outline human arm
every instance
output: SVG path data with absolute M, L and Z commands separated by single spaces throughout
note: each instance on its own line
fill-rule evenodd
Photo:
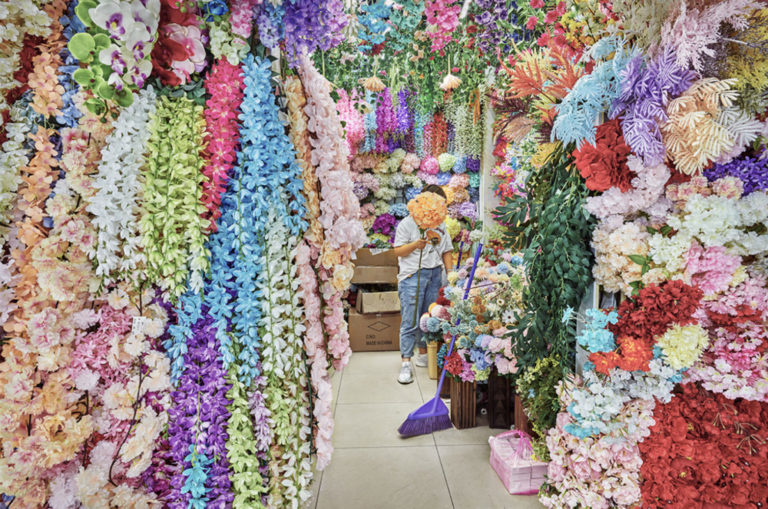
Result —
M 452 270 L 453 264 L 453 260 L 452 251 L 448 251 L 443 253 L 442 258 L 445 268 L 446 272 L 446 274 L 450 272 Z
M 394 254 L 398 257 L 405 257 L 409 255 L 416 250 L 420 249 L 424 249 L 426 246 L 426 239 L 420 239 L 397 247 L 393 248 Z

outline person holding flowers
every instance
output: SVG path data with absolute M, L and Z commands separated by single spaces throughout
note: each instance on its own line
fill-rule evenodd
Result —
M 430 305 L 436 301 L 443 279 L 443 265 L 447 273 L 451 264 L 452 244 L 444 223 L 447 212 L 446 196 L 442 188 L 436 185 L 429 185 L 407 204 L 409 214 L 399 224 L 395 232 L 394 251 L 399 260 L 398 291 L 401 307 L 400 347 L 402 363 L 397 382 L 407 384 L 413 382 L 411 360 L 415 346 L 419 347 L 419 354 L 414 362 L 417 367 L 427 366 L 426 345 L 422 338 L 422 333 L 418 325 L 418 318 L 427 311 Z

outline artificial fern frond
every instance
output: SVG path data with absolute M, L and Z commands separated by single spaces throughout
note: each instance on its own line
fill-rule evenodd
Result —
M 736 30 L 742 30 L 748 27 L 747 17 L 752 11 L 761 7 L 760 3 L 755 0 L 727 0 L 702 9 L 691 8 L 685 0 L 677 2 L 677 8 L 671 12 L 673 16 L 665 22 L 661 30 L 661 48 L 674 48 L 677 56 L 677 64 L 686 69 L 690 64 L 697 71 L 701 72 L 703 65 L 702 56 L 712 57 L 716 51 L 711 47 L 721 39 L 721 24 L 726 23 Z
M 548 65 L 548 58 L 546 51 L 530 50 L 516 53 L 515 57 L 517 60 L 516 64 L 510 68 L 503 64 L 503 67 L 509 76 L 510 84 L 510 90 L 515 98 L 525 98 L 533 96 L 537 96 L 544 93 L 544 84 L 548 77 L 544 70 Z
M 735 80 L 720 80 L 713 78 L 705 78 L 698 81 L 679 97 L 670 102 L 667 112 L 669 119 L 661 128 L 664 143 L 667 148 L 667 154 L 680 172 L 690 175 L 700 172 L 713 161 L 729 160 L 740 153 L 746 145 L 755 139 L 760 132 L 761 124 L 732 106 L 737 98 L 737 92 L 731 89 Z
M 595 135 L 595 126 L 598 115 L 608 110 L 614 100 L 620 93 L 621 73 L 635 55 L 635 51 L 625 49 L 623 40 L 618 37 L 605 37 L 591 48 L 591 57 L 598 61 L 592 73 L 579 78 L 568 95 L 557 108 L 558 113 L 553 126 L 553 137 L 562 140 L 564 144 L 577 143 L 579 147 L 584 141 L 593 142 Z M 613 58 L 599 62 L 612 54 Z

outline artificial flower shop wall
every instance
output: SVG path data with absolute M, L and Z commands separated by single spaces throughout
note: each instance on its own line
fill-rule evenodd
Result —
M 768 78 L 768 3 L 754 0 L 567 0 L 354 0 L 200 0 L 15 0 L 0 2 L 1 183 L 0 319 L 3 323 L 0 395 L 0 491 L 13 507 L 300 507 L 308 500 L 314 470 L 326 468 L 332 456 L 331 371 L 343 369 L 350 356 L 346 299 L 359 247 L 388 248 L 411 199 L 428 183 L 444 186 L 450 234 L 467 248 L 482 237 L 486 245 L 473 301 L 459 302 L 471 263 L 452 274 L 438 304 L 420 321 L 429 338 L 460 335 L 457 351 L 440 360 L 457 383 L 486 379 L 492 369 L 512 380 L 532 424 L 536 459 L 550 462 L 539 500 L 549 507 L 760 507 L 768 497 L 768 327 L 768 155 L 765 149 Z

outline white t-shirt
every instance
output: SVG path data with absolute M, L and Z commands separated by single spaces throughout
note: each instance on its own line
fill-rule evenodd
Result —
M 431 269 L 443 265 L 442 255 L 453 250 L 451 239 L 446 230 L 444 222 L 441 226 L 433 230 L 440 235 L 441 241 L 436 245 L 429 244 L 425 247 L 421 263 L 421 267 Z M 395 236 L 394 247 L 399 247 L 417 241 L 422 237 L 418 227 L 411 216 L 407 216 L 398 224 Z M 419 266 L 420 250 L 417 249 L 407 256 L 398 258 L 399 262 L 399 266 L 398 281 L 402 281 L 409 276 L 417 272 Z

